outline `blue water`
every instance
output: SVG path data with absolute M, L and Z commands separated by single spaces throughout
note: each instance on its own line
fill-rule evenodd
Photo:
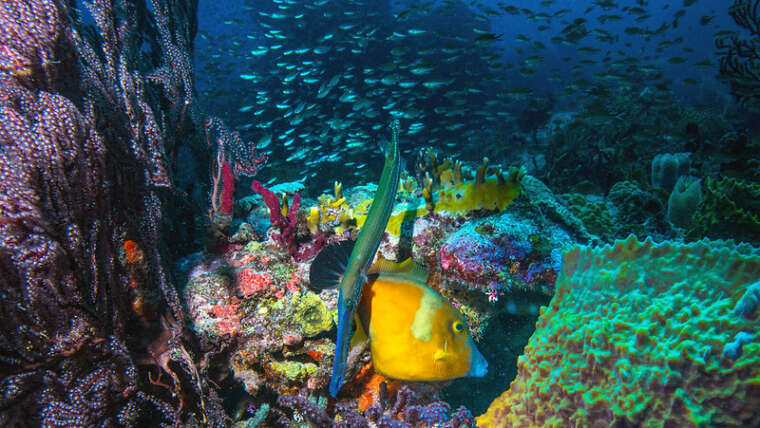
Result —
M 602 1 L 504 2 L 261 2 L 217 1 L 200 3 L 199 36 L 196 40 L 196 84 L 207 112 L 222 117 L 248 141 L 272 140 L 265 149 L 274 155 L 264 178 L 302 179 L 323 184 L 338 178 L 348 183 L 361 182 L 367 171 L 378 174 L 380 161 L 376 146 L 388 137 L 386 126 L 392 117 L 400 117 L 410 143 L 401 146 L 408 159 L 418 146 L 431 146 L 477 161 L 495 145 L 509 145 L 514 133 L 521 131 L 514 120 L 534 100 L 550 99 L 551 113 L 578 110 L 596 85 L 628 86 L 635 92 L 658 84 L 678 102 L 724 110 L 732 105 L 725 85 L 717 80 L 718 66 L 712 35 L 721 30 L 736 30 L 724 2 L 700 0 L 685 8 L 683 1 L 661 2 L 616 1 L 614 7 L 604 7 Z M 412 88 L 363 81 L 368 76 L 372 79 L 397 77 Z M 334 171 L 337 159 L 368 165 L 358 170 Z M 584 35 L 571 43 L 556 40 L 579 21 L 575 29 Z M 316 98 L 319 88 L 336 75 L 340 79 L 326 97 Z M 341 94 L 370 102 L 371 108 L 339 99 Z M 428 80 L 449 82 L 439 88 L 427 89 L 420 85 Z M 294 125 L 287 114 L 303 103 L 304 107 Z M 422 75 L 408 73 L 415 63 L 432 70 Z M 293 71 L 306 72 L 318 82 L 305 84 L 303 76 L 292 77 Z M 601 82 L 600 77 L 611 74 L 626 80 Z M 599 22 L 604 15 L 617 15 L 621 19 Z M 494 36 L 494 40 L 477 40 L 484 32 Z M 316 55 L 314 47 L 325 47 L 330 51 Z M 261 46 L 268 49 L 265 54 L 253 55 Z M 311 48 L 306 54 L 284 53 Z M 251 81 L 240 77 L 252 74 L 259 76 Z M 308 156 L 296 153 L 300 148 L 309 150 Z M 409 36 L 409 29 L 425 32 Z M 265 91 L 265 97 L 256 99 L 258 91 Z M 711 17 L 707 24 L 699 23 L 705 17 Z M 262 14 L 278 13 L 277 19 Z

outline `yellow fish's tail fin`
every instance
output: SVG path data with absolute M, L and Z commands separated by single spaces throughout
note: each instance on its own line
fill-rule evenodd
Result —
M 317 293 L 327 289 L 337 288 L 348 265 L 355 242 L 351 240 L 345 240 L 329 245 L 321 250 L 311 264 L 309 274 L 310 288 Z

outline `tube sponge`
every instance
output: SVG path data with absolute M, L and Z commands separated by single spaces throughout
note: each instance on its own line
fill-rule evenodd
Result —
M 672 190 L 680 176 L 688 174 L 691 164 L 689 157 L 690 153 L 681 153 L 669 154 L 667 153 L 658 155 L 652 160 L 651 169 L 651 178 L 653 186 L 662 188 L 668 191 Z
M 668 199 L 667 213 L 668 219 L 674 226 L 687 229 L 692 226 L 692 217 L 702 199 L 702 195 L 701 180 L 692 176 L 681 176 L 676 183 Z

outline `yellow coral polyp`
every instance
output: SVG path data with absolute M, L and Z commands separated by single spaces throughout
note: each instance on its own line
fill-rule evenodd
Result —
M 498 211 L 504 210 L 519 194 L 520 187 L 518 182 L 501 182 L 497 179 L 489 179 L 480 184 L 475 181 L 469 181 L 457 186 L 439 190 L 435 204 L 435 212 L 448 211 L 454 213 L 463 215 L 471 211 L 483 209 Z
M 391 235 L 400 236 L 403 223 L 425 215 L 432 211 L 437 212 L 445 211 L 457 215 L 466 215 L 471 212 L 480 210 L 503 211 L 520 194 L 520 181 L 526 172 L 520 169 L 512 169 L 506 178 L 500 173 L 493 178 L 483 178 L 487 165 L 486 160 L 477 180 L 462 182 L 461 174 L 461 163 L 457 162 L 453 168 L 449 167 L 441 173 L 440 180 L 446 187 L 433 193 L 433 179 L 427 174 L 424 180 L 425 186 L 422 190 L 423 200 L 416 204 L 410 204 L 397 207 L 390 216 L 386 230 Z M 344 198 L 336 199 L 329 195 L 323 195 L 318 198 L 318 207 L 311 207 L 307 222 L 313 235 L 320 225 L 339 223 L 334 228 L 335 233 L 342 233 L 355 227 L 362 228 L 372 199 L 361 201 L 352 209 Z M 410 178 L 402 185 L 411 188 L 414 180 Z
M 320 209 L 317 207 L 311 207 L 309 213 L 307 217 L 307 226 L 311 234 L 314 235 L 318 234 L 321 216 Z

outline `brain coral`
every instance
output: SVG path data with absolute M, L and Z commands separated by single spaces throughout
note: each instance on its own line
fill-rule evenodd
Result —
M 543 308 L 535 331 L 518 362 L 518 374 L 508 390 L 495 400 L 484 415 L 478 417 L 478 426 L 568 426 L 585 427 L 636 426 L 657 427 L 758 426 L 760 419 L 760 314 L 758 307 L 758 280 L 760 276 L 760 255 L 750 245 L 719 241 L 700 241 L 690 244 L 640 242 L 632 237 L 601 248 L 577 247 L 565 254 L 555 296 L 548 308 Z

